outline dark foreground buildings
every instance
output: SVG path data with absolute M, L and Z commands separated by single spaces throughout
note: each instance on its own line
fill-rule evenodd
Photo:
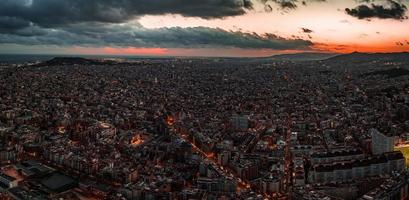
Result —
M 40 65 L 12 67 L 7 65 L 0 69 L 0 183 L 1 199 L 214 199 L 403 199 L 408 197 L 408 176 L 406 169 L 407 142 L 409 134 L 409 76 L 392 74 L 387 70 L 406 69 L 408 63 L 377 60 L 359 63 L 346 61 L 280 62 L 234 59 L 142 59 L 131 62 L 57 60 Z

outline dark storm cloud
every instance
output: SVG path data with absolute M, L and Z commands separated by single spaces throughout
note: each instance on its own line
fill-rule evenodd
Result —
M 309 2 L 326 2 L 326 0 L 309 0 Z M 302 5 L 307 6 L 307 1 L 302 1 Z
M 288 10 L 292 10 L 297 8 L 298 6 L 298 4 L 303 4 L 301 5 L 307 6 L 307 2 L 326 2 L 326 0 L 306 0 L 302 1 L 296 0 L 257 0 L 260 2 L 266 5 L 270 5 L 270 3 L 272 3 L 277 5 L 281 8 L 280 9 Z
M 2 30 L 7 31 L 11 31 L 21 29 L 30 26 L 30 22 L 24 20 L 19 18 L 6 16 L 0 16 L 0 31 Z
M 93 0 L 89 1 L 79 0 L 67 0 L 63 1 L 59 0 L 2 0 L 0 8 L 0 17 L 13 17 L 40 25 L 40 26 L 49 27 L 87 21 L 98 22 L 116 23 L 123 22 L 135 17 L 145 15 L 180 14 L 184 16 L 189 16 L 207 18 L 218 18 L 241 15 L 245 13 L 247 9 L 252 9 L 252 2 L 249 0 L 202 0 L 198 1 L 188 0 Z
M 408 8 L 404 5 L 392 0 L 387 0 L 387 5 L 377 5 L 373 3 L 369 5 L 370 6 L 364 4 L 352 9 L 348 8 L 344 9 L 349 15 L 362 19 L 378 18 L 383 19 L 395 19 L 399 20 L 408 19 L 405 15 Z
M 260 48 L 283 50 L 290 49 L 305 49 L 312 45 L 311 41 L 299 39 L 289 39 L 281 38 L 272 34 L 259 35 L 254 33 L 232 32 L 223 30 L 202 27 L 190 28 L 173 28 L 147 29 L 138 24 L 132 24 L 131 20 L 146 15 L 179 14 L 185 16 L 198 17 L 207 19 L 241 15 L 253 8 L 253 2 L 266 3 L 266 0 L 92 0 L 88 1 L 76 0 L 2 0 L 0 8 L 0 43 L 27 45 L 87 46 L 94 47 L 112 46 L 117 47 L 153 47 L 176 48 L 205 48 L 209 47 Z M 278 3 L 279 0 L 268 0 Z M 271 6 L 267 6 L 268 10 L 272 10 Z
M 26 27 L 33 25 L 41 27 L 61 27 L 70 24 L 85 22 L 122 23 L 141 16 L 148 15 L 178 14 L 191 17 L 198 17 L 208 19 L 242 15 L 253 8 L 254 3 L 260 3 L 265 5 L 266 11 L 272 11 L 271 3 L 277 4 L 284 9 L 296 9 L 298 0 L 91 0 L 87 1 L 81 0 L 2 0 L 0 8 L 0 18 L 9 18 L 6 20 L 18 20 L 18 25 L 23 25 Z M 309 2 L 321 2 L 326 0 L 305 0 Z M 10 29 L 16 29 L 16 27 L 10 27 Z M 5 26 L 5 29 L 9 27 Z
M 7 17 L 2 16 L 4 17 L 0 17 L 0 34 L 13 34 L 23 36 L 27 36 L 40 35 L 45 34 L 45 31 L 29 22 L 18 18 L 12 17 Z
M 175 48 L 196 48 L 219 47 L 228 47 L 248 49 L 274 49 L 278 50 L 295 49 L 308 49 L 312 44 L 310 41 L 298 39 L 285 39 L 272 34 L 267 34 L 261 35 L 254 33 L 233 32 L 220 29 L 216 29 L 203 27 L 189 28 L 182 28 L 178 27 L 172 28 L 148 29 L 138 26 L 137 28 L 124 25 L 114 25 L 106 26 L 102 24 L 94 24 L 90 27 L 88 23 L 68 27 L 58 30 L 49 30 L 46 35 L 42 35 L 27 37 L 16 35 L 0 35 L 0 43 L 28 44 L 35 45 L 81 46 L 103 47 L 105 46 L 128 47 L 152 47 Z
M 297 0 L 271 0 L 274 2 L 279 5 L 282 9 L 296 9 L 297 7 Z
M 68 24 L 87 22 L 122 23 L 141 16 L 147 15 L 179 14 L 184 16 L 205 18 L 206 19 L 243 15 L 249 10 L 253 9 L 253 4 L 264 4 L 268 12 L 272 10 L 271 4 L 277 4 L 283 9 L 293 9 L 297 8 L 298 0 L 87 0 L 2 0 L 0 8 L 0 17 L 7 17 L 11 19 L 18 20 L 27 26 L 31 23 L 41 27 L 57 27 L 64 26 Z M 326 0 L 305 0 L 305 2 L 323 2 Z

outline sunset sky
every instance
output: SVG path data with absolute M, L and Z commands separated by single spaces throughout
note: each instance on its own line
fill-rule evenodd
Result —
M 79 54 L 180 56 L 268 56 L 273 54 L 303 52 L 331 52 L 346 53 L 355 51 L 366 52 L 392 52 L 409 51 L 409 25 L 408 12 L 409 0 L 235 0 L 95 0 L 91 1 L 75 0 L 2 0 L 0 10 L 0 54 Z

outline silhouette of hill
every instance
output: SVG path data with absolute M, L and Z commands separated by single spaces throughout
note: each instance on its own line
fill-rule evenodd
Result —
M 409 53 L 407 52 L 395 53 L 367 53 L 353 52 L 355 53 L 348 54 L 344 54 L 336 56 L 333 57 L 325 60 L 327 62 L 344 62 L 361 63 L 377 61 L 381 61 L 386 62 L 388 61 L 393 62 L 408 62 L 409 60 Z
M 116 64 L 116 62 L 111 60 L 105 60 L 91 59 L 79 57 L 56 57 L 52 59 L 35 65 L 40 67 L 43 66 L 52 66 L 71 65 L 105 65 Z
M 324 60 L 336 56 L 340 54 L 328 53 L 295 53 L 293 54 L 285 54 L 275 55 L 268 57 L 274 60 L 295 61 L 305 61 Z

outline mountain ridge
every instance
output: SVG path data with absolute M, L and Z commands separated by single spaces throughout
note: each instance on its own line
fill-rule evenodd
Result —
M 404 61 L 409 61 L 409 52 L 405 52 L 387 53 L 370 53 L 356 52 L 352 52 L 354 53 L 347 54 L 343 54 L 332 57 L 325 60 L 325 61 L 330 62 L 370 62 L 375 60 L 380 61 L 393 61 L 397 62 Z
M 297 61 L 308 61 L 323 60 L 328 59 L 335 56 L 340 55 L 336 53 L 328 53 L 310 52 L 305 52 L 303 53 L 298 53 L 284 54 L 274 55 L 267 57 L 267 58 L 275 60 Z

